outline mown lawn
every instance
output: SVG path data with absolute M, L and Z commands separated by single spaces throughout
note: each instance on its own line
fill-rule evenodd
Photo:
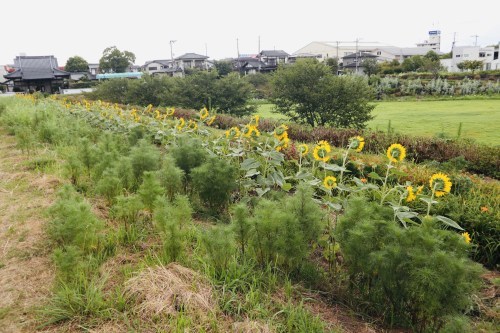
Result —
M 457 136 L 460 124 L 462 122 L 461 137 L 475 139 L 477 142 L 493 146 L 500 145 L 500 100 L 454 100 L 450 101 L 400 101 L 378 102 L 373 112 L 375 118 L 369 122 L 368 127 L 375 130 L 387 131 L 390 119 L 391 129 L 397 132 L 420 136 L 443 136 L 453 138 Z M 258 113 L 265 118 L 287 119 L 279 114 L 272 113 L 273 104 L 263 104 L 258 106 Z

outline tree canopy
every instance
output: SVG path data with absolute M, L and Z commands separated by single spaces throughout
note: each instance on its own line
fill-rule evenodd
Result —
M 107 48 L 103 51 L 103 55 L 100 60 L 99 63 L 100 70 L 104 72 L 121 73 L 125 72 L 129 66 L 133 64 L 136 58 L 133 52 L 127 51 L 121 51 L 114 46 L 112 46 Z
M 334 76 L 329 67 L 316 61 L 307 59 L 298 61 L 294 65 L 279 68 L 272 78 L 273 91 L 271 100 L 276 106 L 277 111 L 288 116 L 294 121 L 302 123 L 307 123 L 313 126 L 319 125 L 323 126 L 327 125 L 346 128 L 364 128 L 369 120 L 373 118 L 370 114 L 374 107 L 369 103 L 373 95 L 365 77 L 354 75 Z
M 88 70 L 88 62 L 83 58 L 79 56 L 75 56 L 68 58 L 68 59 L 65 66 L 65 71 L 72 72 L 87 72 Z

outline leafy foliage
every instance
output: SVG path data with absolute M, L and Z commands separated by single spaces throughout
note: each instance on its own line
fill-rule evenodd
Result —
M 106 48 L 103 52 L 103 54 L 99 62 L 99 67 L 102 72 L 121 73 L 125 72 L 129 66 L 133 64 L 136 58 L 133 52 L 127 51 L 120 51 L 116 46 L 112 46 Z
M 345 127 L 364 128 L 371 118 L 370 114 L 374 107 L 368 103 L 373 98 L 366 80 L 359 76 L 336 76 L 331 73 L 327 66 L 316 61 L 303 60 L 296 63 L 292 66 L 279 68 L 273 77 L 272 84 L 274 89 L 271 101 L 276 104 L 277 111 L 288 116 L 294 121 L 308 124 L 312 126 L 321 126 L 328 125 L 338 127 Z
M 406 229 L 399 227 L 392 219 L 392 210 L 358 198 L 350 202 L 345 214 L 340 220 L 336 232 L 353 284 L 361 297 L 371 302 L 373 310 L 382 315 L 393 324 L 410 325 L 418 331 L 430 330 L 437 331 L 443 326 L 447 316 L 458 314 L 470 306 L 470 294 L 476 290 L 480 283 L 479 275 L 481 271 L 480 267 L 469 260 L 467 256 L 467 245 L 462 236 L 452 232 L 436 228 L 433 221 L 428 219 L 422 225 Z
M 65 71 L 72 72 L 86 72 L 89 70 L 88 66 L 88 62 L 83 58 L 79 56 L 75 56 L 68 58 L 68 59 L 64 68 Z

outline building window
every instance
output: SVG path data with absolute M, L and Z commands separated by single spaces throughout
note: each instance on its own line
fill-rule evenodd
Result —
M 465 58 L 469 56 L 468 54 L 464 54 L 463 57 L 465 57 Z
M 153 70 L 157 70 L 157 67 L 148 67 L 148 70 L 152 71 Z
M 497 60 L 499 56 L 499 51 L 495 51 L 494 53 L 493 60 Z
M 485 53 L 484 52 L 480 52 L 479 55 L 480 59 L 481 58 L 485 57 Z
M 461 57 L 461 55 L 456 55 L 456 59 L 457 58 Z
M 377 55 L 381 55 L 381 51 L 377 51 Z
M 164 66 L 160 66 L 160 69 L 164 69 Z

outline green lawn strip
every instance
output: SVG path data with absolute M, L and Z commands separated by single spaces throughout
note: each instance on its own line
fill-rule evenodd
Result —
M 487 100 L 479 100 L 411 101 L 391 101 L 377 102 L 373 114 L 375 118 L 367 124 L 369 129 L 387 131 L 390 120 L 392 131 L 418 136 L 427 136 L 431 137 L 437 135 L 452 138 L 457 138 L 460 123 L 462 123 L 460 138 L 474 139 L 479 143 L 493 146 L 500 145 L 500 100 L 493 99 Z M 281 119 L 285 120 L 288 118 L 283 115 L 272 112 L 274 104 L 260 104 L 257 109 L 258 114 L 263 118 Z

